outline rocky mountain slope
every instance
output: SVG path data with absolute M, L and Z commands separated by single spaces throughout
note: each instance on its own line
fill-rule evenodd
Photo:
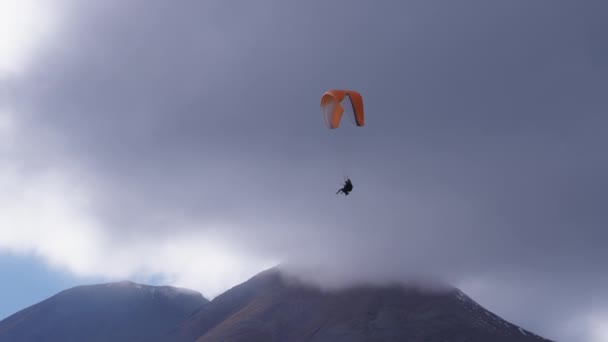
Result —
M 181 341 L 186 342 L 224 341 L 263 342 L 282 341 L 397 341 L 420 342 L 535 342 L 548 341 L 499 317 L 485 309 L 455 287 L 432 291 L 399 285 L 387 286 L 359 286 L 337 290 L 325 291 L 292 278 L 275 268 L 259 274 L 208 302 L 198 292 L 170 287 L 153 287 L 126 282 L 78 287 L 64 291 L 44 301 L 19 312 L 0 322 L 0 341 Z
M 269 270 L 226 292 L 198 310 L 194 315 L 180 325 L 171 336 L 171 340 L 188 341 L 383 341 L 457 342 L 508 341 L 518 342 L 547 341 L 502 319 L 480 306 L 459 290 L 455 288 L 432 292 L 395 285 L 386 287 L 364 286 L 328 292 L 288 279 L 276 270 Z
M 191 315 L 195 310 L 208 302 L 199 292 L 171 287 L 146 286 L 129 282 L 121 282 L 97 285 L 81 286 L 66 290 L 39 303 L 23 310 L 7 318 L 0 322 L 0 341 L 12 342 L 25 341 L 46 341 L 50 342 L 83 341 L 163 341 L 168 331 Z

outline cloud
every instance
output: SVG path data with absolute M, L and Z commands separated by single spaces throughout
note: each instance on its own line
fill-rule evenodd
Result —
M 597 317 L 590 318 L 591 333 L 592 331 L 589 341 L 595 342 L 599 342 L 604 341 L 608 338 L 608 317 L 605 315 Z
M 181 231 L 175 226 L 163 235 L 140 232 L 136 235 L 124 234 L 116 237 L 117 232 L 108 229 L 101 224 L 91 208 L 91 196 L 73 179 L 66 179 L 61 173 L 47 172 L 32 177 L 22 178 L 11 164 L 1 163 L 3 171 L 0 175 L 0 212 L 0 249 L 19 255 L 31 254 L 43 258 L 50 267 L 67 270 L 82 277 L 100 277 L 113 280 L 138 277 L 144 280 L 156 275 L 166 283 L 194 288 L 204 292 L 206 296 L 214 297 L 229 287 L 252 276 L 256 270 L 272 266 L 276 261 L 244 255 L 230 243 L 221 240 L 221 235 L 213 232 L 219 228 L 194 227 Z
M 48 165 L 32 170 L 31 160 L 23 161 L 17 158 L 25 154 L 19 152 L 23 129 L 16 124 L 16 117 L 4 113 L 1 117 L 0 136 L 3 148 L 0 163 L 0 249 L 17 255 L 33 255 L 42 259 L 52 268 L 69 271 L 78 276 L 114 280 L 130 278 L 148 281 L 153 278 L 166 284 L 189 287 L 203 292 L 207 297 L 212 298 L 228 288 L 253 276 L 258 270 L 270 267 L 278 262 L 268 257 L 252 257 L 233 244 L 222 239 L 221 226 L 205 223 L 190 227 L 182 227 L 180 223 L 162 227 L 166 229 L 162 234 L 152 226 L 149 233 L 142 229 L 134 233 L 125 228 L 125 233 L 121 234 L 118 227 L 106 226 L 96 211 L 96 195 L 89 185 L 88 180 L 72 170 Z M 162 223 L 162 214 L 158 218 L 158 223 Z
M 5 0 L 0 5 L 0 75 L 11 73 L 19 73 L 25 69 L 31 55 L 36 46 L 44 39 L 51 35 L 56 28 L 57 14 L 53 9 L 58 7 L 62 2 L 58 1 L 51 2 L 47 0 L 39 1 L 23 0 Z
M 289 5 L 279 1 L 225 3 L 221 1 L 193 2 L 134 1 L 72 2 L 65 10 L 60 28 L 33 57 L 25 73 L 1 81 L 0 108 L 6 115 L 0 118 L 0 141 L 13 141 L 1 147 L 3 192 L 0 219 L 20 227 L 18 234 L 2 225 L 0 247 L 15 251 L 37 253 L 50 262 L 83 275 L 118 277 L 154 275 L 182 286 L 196 287 L 210 296 L 273 263 L 284 261 L 328 269 L 326 283 L 403 280 L 422 274 L 458 284 L 483 305 L 537 333 L 554 338 L 579 335 L 562 331 L 562 322 L 586 317 L 586 305 L 592 297 L 605 298 L 605 281 L 598 272 L 606 267 L 604 209 L 608 162 L 604 156 L 608 71 L 595 61 L 603 48 L 592 38 L 602 31 L 600 10 L 583 4 L 512 2 L 490 5 L 471 2 L 350 2 L 307 1 Z M 327 88 L 352 88 L 362 92 L 367 115 L 365 128 L 323 129 L 318 99 Z M 334 195 L 345 174 L 352 177 L 355 191 L 345 199 Z M 552 315 L 535 312 L 535 308 L 551 308 Z

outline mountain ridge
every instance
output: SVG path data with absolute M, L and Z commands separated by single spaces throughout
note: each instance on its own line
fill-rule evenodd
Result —
M 382 286 L 374 285 L 357 285 L 345 288 L 324 290 L 285 274 L 276 269 L 270 269 L 261 273 L 223 293 L 201 308 L 178 327 L 171 336 L 172 340 L 189 341 L 385 341 L 465 341 L 469 342 L 484 341 L 549 341 L 529 331 L 510 323 L 485 309 L 456 287 L 427 290 L 422 287 L 396 284 Z
M 178 342 L 233 341 L 310 341 L 314 342 L 335 341 L 376 341 L 473 342 L 489 341 L 504 342 L 540 342 L 548 340 L 503 319 L 484 308 L 456 287 L 445 287 L 429 290 L 422 287 L 403 284 L 377 285 L 363 284 L 331 289 L 322 289 L 275 267 L 259 273 L 209 301 L 196 291 L 168 286 L 150 286 L 127 281 L 94 285 L 77 286 L 63 291 L 37 304 L 20 311 L 0 322 L 0 341 L 29 341 L 33 340 L 56 341 L 174 341 Z
M 199 293 L 192 290 L 168 286 L 154 286 L 138 284 L 130 281 L 76 286 L 62 291 L 38 303 L 19 311 L 0 322 L 0 341 L 30 341 L 34 340 L 53 341 L 162 341 L 162 336 L 179 322 L 188 317 L 194 310 L 209 302 Z

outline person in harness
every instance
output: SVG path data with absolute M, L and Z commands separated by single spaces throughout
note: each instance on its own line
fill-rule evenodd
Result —
M 348 177 L 345 182 L 343 187 L 336 192 L 336 194 L 343 193 L 344 193 L 345 196 L 349 194 L 353 189 L 353 185 L 350 179 Z

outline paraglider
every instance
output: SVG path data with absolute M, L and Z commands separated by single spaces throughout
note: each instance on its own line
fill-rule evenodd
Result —
M 363 106 L 363 100 L 361 95 L 358 91 L 350 90 L 332 89 L 325 92 L 321 99 L 321 111 L 324 122 L 327 128 L 332 129 L 337 129 L 340 125 L 341 119 L 345 113 L 354 125 L 358 127 L 364 126 L 365 122 Z M 353 187 L 350 177 L 346 177 L 344 185 L 336 194 L 342 193 L 346 196 L 352 191 Z
M 323 118 L 327 127 L 331 129 L 335 129 L 339 127 L 342 116 L 345 110 L 353 123 L 357 126 L 364 126 L 364 116 L 362 96 L 358 92 L 351 90 L 342 90 L 332 89 L 324 93 L 321 99 L 321 106 Z
M 352 191 L 353 187 L 353 185 L 350 179 L 348 178 L 347 178 L 343 187 L 336 192 L 336 194 L 338 194 L 342 192 L 346 196 Z

